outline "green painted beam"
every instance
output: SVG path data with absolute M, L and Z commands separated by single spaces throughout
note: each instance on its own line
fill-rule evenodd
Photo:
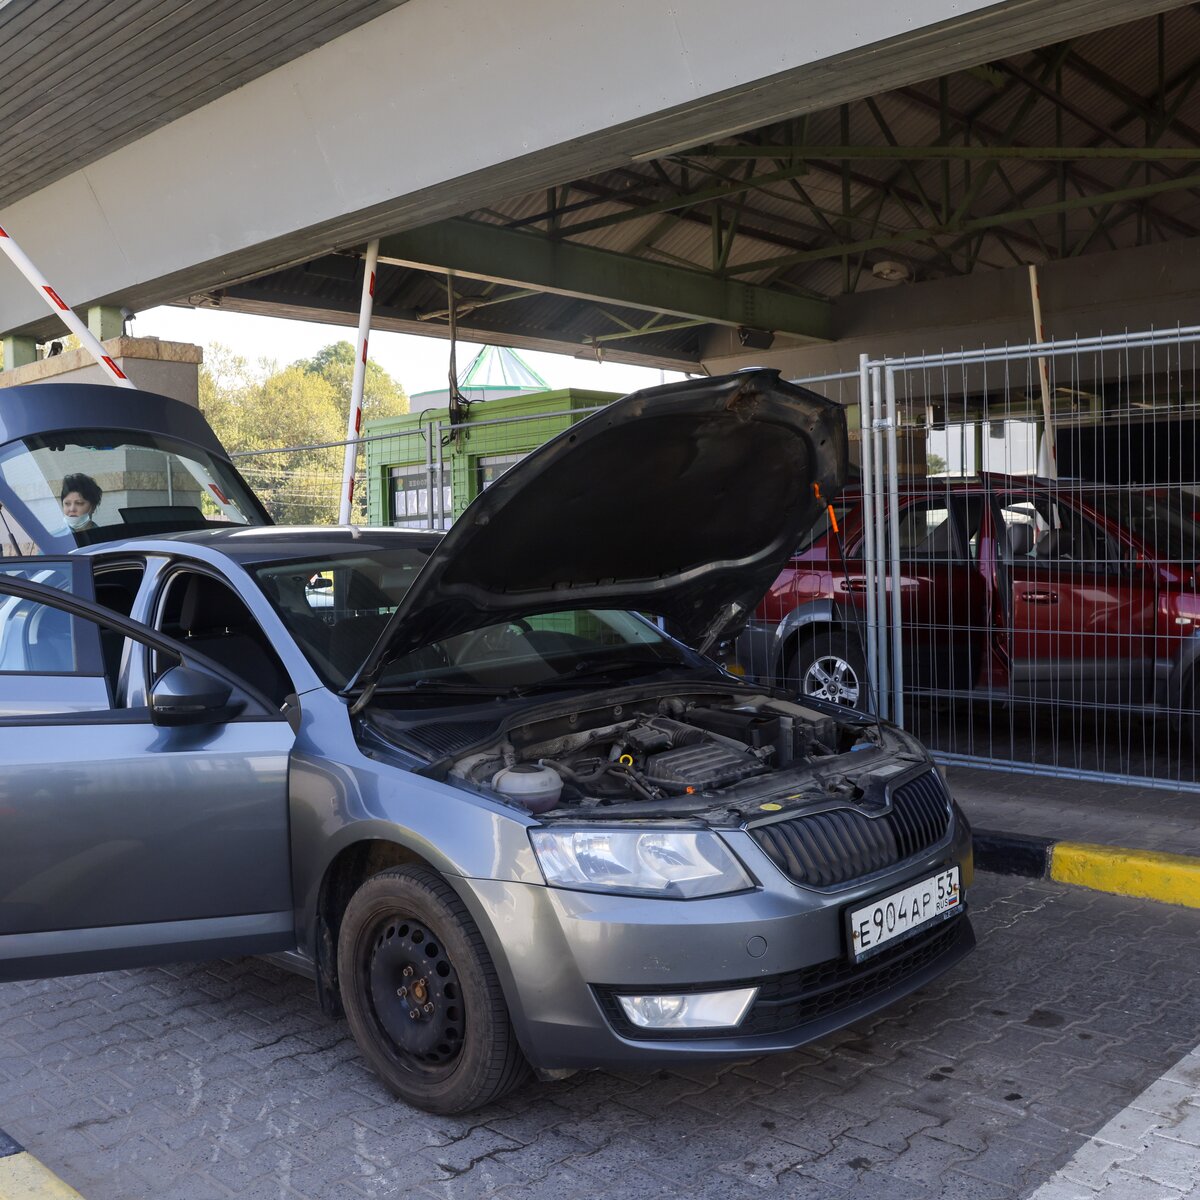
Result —
M 701 326 L 709 323 L 704 320 L 692 319 L 660 324 L 637 329 L 632 329 L 620 332 L 598 335 L 587 338 L 587 344 L 600 344 L 639 337 L 649 336 L 656 333 L 665 332 Z
M 1151 146 L 1079 147 L 990 145 L 904 145 L 785 146 L 715 146 L 696 153 L 700 156 L 724 159 L 819 160 L 842 161 L 865 160 L 953 160 L 982 161 L 1009 160 L 1083 161 L 1094 160 L 1142 161 L 1194 161 L 1200 158 L 1200 147 L 1157 147 Z
M 831 338 L 831 306 L 827 303 L 693 270 L 634 258 L 533 233 L 462 219 L 454 219 L 382 238 L 380 252 L 383 261 L 514 285 L 594 301 L 601 301 L 717 324 L 752 327 L 822 340 Z
M 35 338 L 30 336 L 8 335 L 3 338 L 0 365 L 5 371 L 37 361 L 37 343 Z
M 563 236 L 571 236 L 660 213 L 689 208 L 711 201 L 738 196 L 761 187 L 794 179 L 809 173 L 810 168 L 806 163 L 769 173 L 679 194 L 666 200 L 633 207 L 625 211 L 560 227 L 558 233 Z
M 773 270 L 804 262 L 830 258 L 945 236 L 968 234 L 1067 211 L 1100 208 L 1106 204 L 1139 199 L 1170 191 L 1200 187 L 1200 172 L 1151 184 L 1091 195 L 1076 197 L 1063 201 L 918 229 L 900 231 L 888 235 L 840 245 L 833 245 L 773 258 L 737 264 L 726 269 L 731 274 Z
M 87 324 L 90 332 L 102 342 L 122 335 L 123 329 L 123 320 L 120 308 L 102 305 L 97 305 L 87 308 Z

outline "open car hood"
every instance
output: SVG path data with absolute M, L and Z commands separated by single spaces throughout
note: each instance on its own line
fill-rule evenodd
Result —
M 565 431 L 517 463 L 474 501 L 441 540 L 347 690 L 371 684 L 388 662 L 430 643 L 519 616 L 581 608 L 628 609 L 663 617 L 683 640 L 704 649 L 746 618 L 848 474 L 847 426 L 841 405 L 780 379 L 777 371 L 758 369 L 642 390 L 622 398 Z

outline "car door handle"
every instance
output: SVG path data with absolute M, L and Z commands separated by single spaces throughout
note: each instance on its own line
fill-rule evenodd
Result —
M 1028 603 L 1035 604 L 1054 604 L 1058 602 L 1058 597 L 1055 593 L 1040 591 L 1029 591 L 1021 594 L 1021 599 Z
M 868 590 L 868 585 L 866 580 L 843 580 L 840 584 L 841 590 L 846 591 L 864 592 Z

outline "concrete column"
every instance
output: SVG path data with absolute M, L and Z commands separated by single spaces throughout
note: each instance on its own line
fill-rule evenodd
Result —
M 4 337 L 2 345 L 2 359 L 0 359 L 0 369 L 9 370 L 32 363 L 37 360 L 37 343 L 34 337 L 13 335 Z
M 154 338 L 118 337 L 103 342 L 105 350 L 138 388 L 179 399 L 196 407 L 199 401 L 199 369 L 203 356 L 201 346 L 164 341 Z M 0 397 L 6 387 L 55 382 L 110 384 L 112 380 L 86 349 L 65 350 L 55 357 L 36 360 L 0 373 Z

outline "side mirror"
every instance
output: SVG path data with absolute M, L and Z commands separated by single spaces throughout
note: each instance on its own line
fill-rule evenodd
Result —
M 218 724 L 232 715 L 229 705 L 231 686 L 205 672 L 184 666 L 176 666 L 166 671 L 153 686 L 150 698 L 151 719 L 154 725 L 166 726 Z

